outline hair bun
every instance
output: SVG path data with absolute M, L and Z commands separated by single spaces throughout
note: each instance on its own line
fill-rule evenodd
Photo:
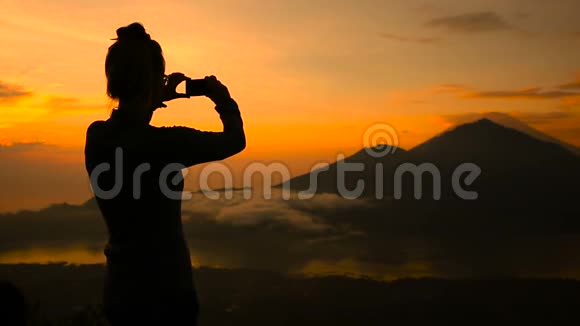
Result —
M 146 32 L 144 27 L 139 23 L 133 23 L 124 27 L 118 28 L 116 32 L 117 36 L 117 40 L 121 41 L 124 40 L 151 40 L 150 35 Z

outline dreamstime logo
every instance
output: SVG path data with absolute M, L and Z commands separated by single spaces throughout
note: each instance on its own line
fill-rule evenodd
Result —
M 366 128 L 366 129 L 363 135 L 363 145 L 367 154 L 375 158 L 383 157 L 389 154 L 393 154 L 397 150 L 399 143 L 399 138 L 397 130 L 389 124 L 385 123 L 376 123 Z
M 333 168 L 336 175 L 335 185 L 339 195 L 346 199 L 355 199 L 369 193 L 364 177 L 347 183 L 346 174 L 356 172 L 366 175 L 374 175 L 374 197 L 381 200 L 384 196 L 384 181 L 390 179 L 394 180 L 392 187 L 393 199 L 401 199 L 403 195 L 403 176 L 410 173 L 413 177 L 413 190 L 415 199 L 421 199 L 423 192 L 423 175 L 431 176 L 433 188 L 433 199 L 437 200 L 441 199 L 441 172 L 435 164 L 428 162 L 419 163 L 401 162 L 392 172 L 391 178 L 387 178 L 383 162 L 376 159 L 373 166 L 368 162 L 346 160 L 344 154 L 339 154 Z M 131 190 L 134 199 L 140 199 L 142 190 L 142 178 L 145 173 L 151 173 L 151 163 L 142 163 L 129 172 L 123 168 L 123 149 L 119 147 L 115 149 L 114 167 L 108 162 L 99 163 L 90 173 L 91 187 L 97 198 L 112 199 L 119 195 L 124 186 L 125 174 L 131 177 Z M 263 181 L 261 189 L 263 199 L 272 198 L 272 176 L 278 173 L 285 181 L 278 186 L 282 191 L 282 199 L 290 199 L 292 177 L 288 166 L 282 162 L 266 164 L 262 162 L 252 162 L 243 169 L 242 178 L 243 198 L 248 199 L 256 194 L 257 189 L 251 186 L 256 173 Z M 392 125 L 380 122 L 372 125 L 365 129 L 362 139 L 365 153 L 374 158 L 378 159 L 396 151 L 399 144 L 398 132 Z M 213 174 L 221 174 L 225 184 L 223 188 L 225 199 L 233 199 L 234 183 L 234 175 L 228 166 L 220 162 L 213 162 L 204 166 L 199 175 L 199 189 L 209 199 L 219 199 L 222 194 L 209 188 L 209 177 Z M 192 193 L 188 191 L 177 191 L 169 187 L 169 183 L 176 185 L 183 181 L 189 170 L 182 164 L 172 163 L 166 165 L 157 176 L 161 193 L 172 200 L 188 200 L 192 198 Z M 474 183 L 483 171 L 474 163 L 467 162 L 458 165 L 451 174 L 451 186 L 455 194 L 463 200 L 474 200 L 478 198 L 478 192 L 463 189 L 461 179 L 464 174 L 463 184 L 468 186 Z M 310 170 L 307 190 L 298 191 L 297 199 L 310 199 L 319 191 L 319 176 L 331 169 L 328 163 L 317 163 Z M 102 189 L 98 179 L 105 173 L 113 173 L 114 177 L 109 176 L 106 183 L 111 189 Z

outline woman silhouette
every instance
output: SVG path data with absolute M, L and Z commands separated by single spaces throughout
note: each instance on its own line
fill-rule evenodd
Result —
M 105 63 L 108 97 L 119 102 L 107 121 L 94 121 L 87 129 L 85 152 L 85 164 L 97 202 L 109 232 L 109 239 L 104 251 L 107 263 L 103 301 L 106 315 L 111 325 L 193 325 L 197 324 L 198 302 L 192 278 L 192 270 L 189 251 L 183 235 L 181 220 L 181 193 L 183 189 L 183 178 L 180 169 L 201 163 L 225 159 L 245 149 L 245 137 L 241 115 L 236 102 L 231 98 L 227 88 L 213 76 L 205 77 L 206 91 L 204 95 L 212 100 L 223 124 L 223 132 L 209 132 L 186 127 L 153 127 L 149 123 L 155 110 L 166 105 L 162 102 L 190 96 L 176 93 L 176 85 L 188 79 L 182 72 L 165 75 L 165 62 L 160 44 L 151 39 L 141 24 L 134 23 L 117 30 L 116 42 L 109 48 Z

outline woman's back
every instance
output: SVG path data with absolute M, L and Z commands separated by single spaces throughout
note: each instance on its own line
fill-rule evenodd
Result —
M 110 275 L 116 283 L 112 290 L 127 287 L 120 280 L 126 280 L 127 284 L 144 279 L 151 283 L 148 291 L 191 287 L 191 264 L 189 254 L 183 234 L 181 220 L 181 198 L 184 182 L 180 169 L 196 164 L 222 159 L 242 150 L 245 145 L 241 116 L 235 100 L 231 99 L 216 107 L 224 125 L 224 132 L 208 132 L 185 127 L 154 127 L 146 123 L 135 123 L 116 110 L 107 121 L 96 121 L 88 128 L 85 149 L 85 163 L 97 201 L 109 231 L 109 239 L 105 252 L 108 263 L 112 269 Z
M 87 172 L 92 173 L 99 166 L 111 168 L 99 174 L 94 173 L 93 188 L 97 194 L 96 199 L 109 231 L 109 240 L 104 252 L 109 266 L 108 280 L 115 284 L 109 284 L 108 295 L 113 296 L 134 296 L 138 299 L 145 299 L 139 288 L 142 282 L 148 282 L 147 293 L 152 294 L 171 288 L 175 289 L 192 287 L 189 255 L 182 231 L 180 210 L 181 206 L 180 200 L 166 196 L 159 181 L 163 167 L 168 165 L 162 157 L 156 156 L 152 149 L 156 146 L 166 146 L 162 137 L 155 137 L 159 130 L 148 125 L 132 125 L 119 116 L 119 112 L 115 110 L 109 120 L 95 122 L 88 128 L 85 151 Z M 180 194 L 184 186 L 180 171 L 172 170 L 166 181 L 167 190 Z M 98 191 L 110 191 L 107 195 L 98 196 Z

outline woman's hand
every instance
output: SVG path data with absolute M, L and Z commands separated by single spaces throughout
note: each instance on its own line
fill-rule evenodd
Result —
M 163 102 L 171 101 L 171 100 L 179 98 L 189 98 L 188 94 L 177 93 L 176 89 L 178 85 L 188 79 L 183 73 L 173 73 L 164 77 L 164 85 L 162 89 L 161 96 L 161 102 L 159 107 L 167 107 Z
M 204 77 L 206 84 L 206 96 L 211 99 L 214 103 L 218 105 L 227 101 L 231 98 L 228 90 L 226 86 L 221 83 L 214 75 Z

